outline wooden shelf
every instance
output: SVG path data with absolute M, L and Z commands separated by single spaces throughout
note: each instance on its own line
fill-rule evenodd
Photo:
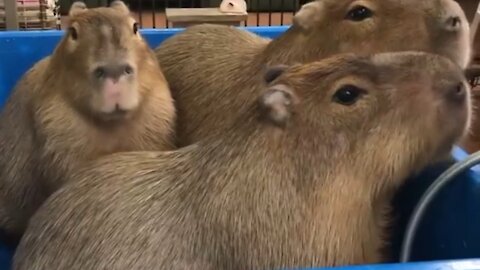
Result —
M 239 25 L 248 19 L 248 13 L 225 13 L 220 11 L 219 8 L 166 8 L 166 17 L 169 22 L 171 22 L 173 27 L 185 27 L 196 24 L 206 23 L 210 23 L 232 25 Z
M 45 0 L 16 0 L 16 13 L 15 22 L 16 28 L 23 29 L 30 29 L 34 30 L 41 29 L 56 29 L 56 18 L 52 9 L 52 2 Z M 5 0 L 0 0 L 0 29 L 6 29 L 7 16 L 11 12 L 6 10 Z

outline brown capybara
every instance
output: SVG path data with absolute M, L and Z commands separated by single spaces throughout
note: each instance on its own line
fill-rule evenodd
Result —
M 121 151 L 146 150 L 169 150 L 174 148 L 174 133 L 175 111 L 173 101 L 165 79 L 152 50 L 139 33 L 137 25 L 123 2 L 115 1 L 108 7 L 87 9 L 85 5 L 79 2 L 73 4 L 70 10 L 70 23 L 65 35 L 52 54 L 34 65 L 18 83 L 0 116 L 0 228 L 13 235 L 21 235 L 30 217 L 47 196 L 60 187 L 68 172 L 86 162 L 103 155 Z
M 21 241 L 14 259 L 13 270 L 97 269 L 233 270 L 270 269 L 372 263 L 380 262 L 383 226 L 388 224 L 387 209 L 391 195 L 405 179 L 437 157 L 449 154 L 452 146 L 468 127 L 470 110 L 468 86 L 461 69 L 449 59 L 439 55 L 416 52 L 396 52 L 370 56 L 338 55 L 319 62 L 270 69 L 264 77 L 264 90 L 257 102 L 251 102 L 226 131 L 176 151 L 166 152 L 134 152 L 113 154 L 77 171 L 70 182 L 49 198 L 33 217 Z
M 469 26 L 464 13 L 457 3 L 452 0 L 363 0 L 359 1 L 345 0 L 320 0 L 304 5 L 295 16 L 293 25 L 281 36 L 272 41 L 233 27 L 207 24 L 194 26 L 164 41 L 155 51 L 171 89 L 177 111 L 177 132 L 178 146 L 185 146 L 198 141 L 217 132 L 221 133 L 225 131 L 239 112 L 245 109 L 261 90 L 262 73 L 267 65 L 304 63 L 320 59 L 337 53 L 350 52 L 361 54 L 379 52 L 414 50 L 431 52 L 447 56 L 461 66 L 466 67 L 470 59 L 470 51 Z

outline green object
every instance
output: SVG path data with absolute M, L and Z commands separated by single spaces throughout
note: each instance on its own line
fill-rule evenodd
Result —
M 299 7 L 299 0 L 283 0 L 283 4 L 281 0 L 246 0 L 248 9 L 248 11 L 257 12 L 266 12 L 270 11 L 275 12 L 291 12 L 296 11 Z M 202 0 L 202 7 L 219 7 L 222 0 Z
M 87 6 L 89 8 L 93 8 L 97 7 L 106 6 L 108 5 L 108 1 L 106 0 L 82 0 Z M 60 11 L 61 15 L 68 15 L 69 10 L 73 2 L 77 0 L 60 0 Z

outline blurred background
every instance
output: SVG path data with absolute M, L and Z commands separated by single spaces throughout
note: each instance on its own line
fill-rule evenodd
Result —
M 60 26 L 62 27 L 68 19 L 68 11 L 74 0 L 33 0 L 0 0 L 0 28 L 5 29 L 8 8 L 5 8 L 5 2 L 12 1 L 16 1 L 17 15 L 17 20 L 20 28 L 25 30 L 50 29 L 57 28 L 56 15 L 60 16 Z M 168 23 L 165 13 L 166 8 L 195 8 L 218 7 L 222 0 L 125 0 L 124 2 L 129 6 L 137 20 L 143 28 L 166 28 L 171 27 Z M 245 20 L 242 25 L 251 26 L 289 25 L 293 16 L 300 6 L 312 0 L 247 0 L 248 12 L 248 19 Z M 84 0 L 89 8 L 108 5 L 112 0 Z

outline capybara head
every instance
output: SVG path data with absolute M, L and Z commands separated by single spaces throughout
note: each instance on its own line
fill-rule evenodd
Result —
M 277 66 L 270 68 L 265 77 L 267 89 L 259 101 L 262 118 L 273 126 L 304 140 L 306 148 L 312 148 L 312 140 L 319 140 L 318 144 L 322 149 L 310 150 L 311 155 L 325 155 L 325 159 L 358 169 L 359 176 L 365 173 L 382 176 L 405 175 L 413 168 L 420 169 L 439 156 L 449 154 L 453 145 L 467 131 L 470 113 L 469 87 L 462 69 L 448 58 L 439 55 L 420 52 L 406 51 L 393 53 L 383 53 L 360 57 L 353 54 L 345 54 L 334 56 L 318 62 L 288 66 Z M 297 144 L 292 151 L 302 151 L 302 142 L 289 138 Z
M 318 50 L 324 55 L 329 52 L 333 53 L 344 52 L 369 53 L 412 50 L 432 52 L 444 55 L 455 61 L 464 69 L 471 60 L 471 48 L 469 24 L 461 7 L 453 0 L 340 0 L 317 0 L 304 5 L 294 17 L 294 27 L 302 31 L 304 37 L 311 46 L 318 43 Z
M 113 1 L 109 7 L 103 7 L 88 9 L 82 2 L 75 2 L 69 12 L 69 25 L 63 38 L 55 51 L 53 58 L 55 62 L 63 61 L 64 73 L 64 77 L 73 78 L 83 78 L 74 81 L 82 85 L 74 85 L 64 88 L 68 91 L 67 98 L 82 111 L 90 114 L 97 118 L 105 121 L 122 119 L 132 114 L 142 101 L 142 89 L 137 80 L 142 67 L 142 61 L 154 61 L 152 53 L 138 31 L 140 27 L 130 15 L 130 11 L 122 1 Z

